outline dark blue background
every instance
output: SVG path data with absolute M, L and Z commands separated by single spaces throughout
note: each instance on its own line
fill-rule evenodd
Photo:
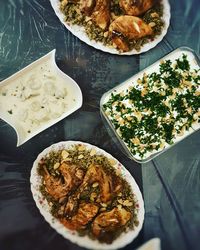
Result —
M 84 102 L 82 108 L 67 118 L 41 133 L 20 147 L 16 148 L 16 135 L 13 129 L 0 119 L 0 250 L 47 250 L 60 249 L 79 250 L 80 248 L 56 233 L 41 216 L 32 198 L 29 180 L 32 164 L 38 153 L 51 144 L 63 140 L 82 140 L 98 146 L 106 150 L 121 161 L 132 174 L 143 192 L 146 210 L 144 227 L 138 238 L 130 245 L 123 249 L 133 249 L 152 237 L 161 237 L 162 249 L 173 250 L 199 249 L 200 221 L 200 132 L 197 132 L 151 162 L 141 166 L 125 157 L 119 150 L 107 132 L 100 117 L 99 108 L 100 97 L 105 92 L 157 60 L 179 46 L 188 46 L 199 54 L 200 50 L 200 0 L 194 0 L 171 0 L 171 23 L 167 34 L 161 43 L 151 50 L 143 54 L 134 56 L 121 56 L 107 54 L 86 45 L 70 33 L 60 22 L 54 13 L 48 0 L 0 0 L 0 80 L 3 80 L 53 49 L 56 48 L 56 61 L 59 67 L 79 84 L 83 93 Z

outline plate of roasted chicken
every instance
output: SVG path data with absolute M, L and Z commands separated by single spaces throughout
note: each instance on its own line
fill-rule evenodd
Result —
M 57 16 L 69 31 L 81 40 L 91 46 L 95 48 L 112 54 L 129 55 L 139 54 L 145 52 L 154 47 L 161 41 L 166 34 L 169 26 L 170 18 L 170 6 L 168 0 L 50 0 L 52 6 Z
M 41 152 L 38 156 L 33 165 L 30 178 L 32 194 L 38 208 L 45 219 L 56 231 L 67 239 L 80 246 L 92 249 L 118 249 L 132 242 L 137 236 L 142 228 L 144 217 L 144 205 L 141 193 L 133 177 L 120 162 L 108 153 L 101 149 L 90 144 L 78 141 L 65 141 L 52 145 Z

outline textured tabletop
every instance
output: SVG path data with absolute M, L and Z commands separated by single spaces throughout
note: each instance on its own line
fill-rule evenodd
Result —
M 121 56 L 108 54 L 97 50 L 84 43 L 70 33 L 60 22 L 56 16 L 48 0 L 0 0 L 0 82 L 55 48 L 56 52 L 56 62 L 60 69 L 74 79 L 81 88 L 83 95 L 83 107 L 65 119 L 36 136 L 16 149 L 17 137 L 12 127 L 0 119 L 0 250 L 47 250 L 60 249 L 79 250 L 83 249 L 65 239 L 54 231 L 42 217 L 33 200 L 30 188 L 30 171 L 34 160 L 41 151 L 52 144 L 64 140 L 78 140 L 90 143 L 102 148 L 118 159 L 132 174 L 142 191 L 146 209 L 144 226 L 138 238 L 124 249 L 133 250 L 144 242 L 153 237 L 160 237 L 163 249 L 170 250 L 182 250 L 199 249 L 198 238 L 200 234 L 200 147 L 200 130 L 151 162 L 141 165 L 127 158 L 119 149 L 104 126 L 100 114 L 99 105 L 101 97 L 104 93 L 115 86 L 151 64 L 174 49 L 181 46 L 187 46 L 191 48 L 198 54 L 200 53 L 200 0 L 169 1 L 171 6 L 171 23 L 167 34 L 161 43 L 151 50 L 141 55 L 129 56 Z

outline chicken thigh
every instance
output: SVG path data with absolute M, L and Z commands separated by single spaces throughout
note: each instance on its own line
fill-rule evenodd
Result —
M 133 16 L 139 16 L 154 6 L 155 3 L 159 1 L 157 0 L 119 0 L 119 3 L 120 7 L 124 10 L 125 14 Z
M 124 38 L 129 39 L 138 39 L 152 34 L 153 32 L 152 28 L 141 19 L 137 17 L 125 15 L 126 16 L 121 16 L 115 19 L 110 25 L 109 30 L 109 34 L 111 35 L 113 42 L 116 46 L 116 47 L 122 51 L 127 51 L 130 49 L 129 48 Z
M 96 4 L 93 12 L 91 16 L 94 23 L 102 29 L 104 30 L 109 26 L 110 22 L 110 0 L 96 0 Z

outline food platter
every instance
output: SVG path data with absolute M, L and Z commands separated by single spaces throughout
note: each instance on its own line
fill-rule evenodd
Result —
M 82 106 L 82 93 L 77 83 L 71 78 L 60 70 L 57 66 L 55 60 L 55 49 L 50 52 L 8 78 L 1 82 L 0 87 L 0 117 L 13 127 L 17 134 L 17 146 L 21 145 L 42 131 L 71 114 Z
M 89 39 L 88 35 L 86 34 L 85 29 L 81 26 L 74 24 L 69 24 L 71 23 L 65 21 L 65 16 L 61 10 L 60 9 L 60 1 L 58 0 L 50 0 L 52 6 L 55 12 L 55 13 L 59 19 L 68 30 L 82 41 L 91 46 L 99 50 L 109 53 L 113 54 L 126 55 L 134 55 L 143 53 L 151 49 L 156 46 L 159 42 L 161 42 L 165 35 L 166 35 L 170 22 L 170 15 L 171 17 L 170 10 L 170 6 L 168 0 L 163 0 L 161 1 L 163 5 L 163 18 L 164 26 L 161 32 L 161 34 L 156 36 L 153 40 L 149 41 L 143 45 L 139 51 L 138 51 L 134 49 L 130 51 L 126 52 L 121 52 L 118 50 L 112 47 L 107 46 L 100 42 L 97 42 L 94 40 Z
M 144 218 L 144 206 L 142 196 L 140 191 L 133 177 L 120 162 L 108 153 L 101 149 L 97 147 L 90 144 L 78 141 L 64 141 L 52 145 L 41 152 L 38 156 L 34 163 L 31 171 L 31 175 L 30 179 L 31 187 L 32 194 L 37 206 L 44 218 L 50 225 L 53 228 L 60 234 L 67 239 L 80 246 L 85 247 L 91 249 L 117 249 L 123 247 L 131 242 L 136 238 L 140 231 L 142 227 Z M 51 208 L 49 204 L 44 196 L 41 192 L 42 178 L 38 173 L 38 167 L 41 161 L 47 157 L 52 152 L 56 152 L 60 150 L 64 150 L 69 152 L 70 148 L 77 147 L 83 147 L 87 150 L 94 153 L 98 156 L 103 156 L 112 161 L 112 165 L 114 170 L 129 184 L 135 198 L 137 210 L 136 208 L 135 212 L 137 215 L 138 225 L 131 229 L 126 232 L 124 232 L 115 239 L 112 244 L 102 243 L 96 240 L 89 238 L 87 235 L 83 236 L 79 236 L 77 232 L 73 230 L 70 230 L 64 226 L 61 222 L 50 213 Z
M 200 114 L 199 99 L 199 58 L 190 48 L 182 47 L 175 50 L 124 82 L 118 85 L 104 94 L 101 99 L 101 110 L 105 123 L 109 128 L 117 139 L 117 143 L 125 154 L 130 158 L 141 163 L 147 162 L 151 160 L 196 131 L 200 128 L 199 119 Z M 152 139 L 152 144 L 149 143 Z

